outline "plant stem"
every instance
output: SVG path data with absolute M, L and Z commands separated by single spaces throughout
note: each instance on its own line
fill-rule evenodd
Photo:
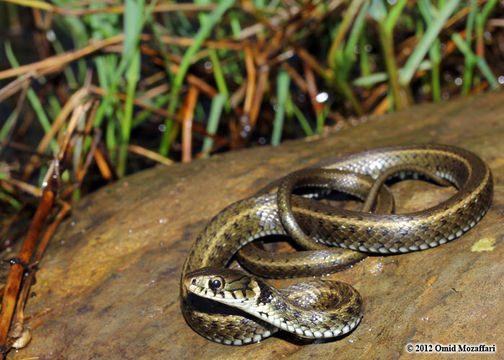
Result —
M 395 59 L 393 37 L 393 33 L 388 31 L 387 28 L 383 22 L 378 24 L 380 41 L 382 46 L 386 69 L 388 74 L 391 91 L 394 98 L 395 109 L 402 109 L 407 107 L 409 102 L 405 90 L 400 87 L 399 76 Z

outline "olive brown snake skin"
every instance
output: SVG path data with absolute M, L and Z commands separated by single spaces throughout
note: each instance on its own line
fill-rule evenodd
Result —
M 317 181 L 317 175 L 310 179 L 310 170 L 304 170 L 303 176 L 289 175 L 281 182 L 279 188 L 287 188 L 283 193 L 274 186 L 251 197 L 231 204 L 212 219 L 198 236 L 183 266 L 181 284 L 181 308 L 186 321 L 197 332 L 210 340 L 225 344 L 240 345 L 259 341 L 280 329 L 308 338 L 329 338 L 345 334 L 357 326 L 362 316 L 360 295 L 350 285 L 336 281 L 318 280 L 293 285 L 284 289 L 276 289 L 260 278 L 225 268 L 240 249 L 251 250 L 253 240 L 272 234 L 289 235 L 309 249 L 319 249 L 321 244 L 347 249 L 335 249 L 327 256 L 323 249 L 301 252 L 322 259 L 330 259 L 322 273 L 330 272 L 331 267 L 339 268 L 346 263 L 336 259 L 339 255 L 351 262 L 363 258 L 358 252 L 381 254 L 405 253 L 435 247 L 459 237 L 475 225 L 487 212 L 492 200 L 493 186 L 491 171 L 479 157 L 469 151 L 452 146 L 426 144 L 377 149 L 323 162 L 321 167 L 356 173 L 362 181 L 368 176 L 374 179 L 406 171 L 415 174 L 422 171 L 454 185 L 459 191 L 448 199 L 429 209 L 407 214 L 391 214 L 337 209 L 313 199 L 292 195 L 292 204 L 285 204 L 285 194 L 302 185 L 325 186 Z M 269 274 L 269 260 L 258 257 L 255 261 L 263 271 L 262 276 L 278 277 L 321 274 L 316 265 L 284 258 L 274 274 Z M 372 182 L 354 195 L 365 199 L 365 194 L 372 186 Z M 378 202 L 387 200 L 386 191 L 379 189 Z M 293 222 L 285 228 L 283 222 L 290 217 Z M 295 271 L 283 275 L 289 267 Z M 278 256 L 270 254 L 272 262 Z

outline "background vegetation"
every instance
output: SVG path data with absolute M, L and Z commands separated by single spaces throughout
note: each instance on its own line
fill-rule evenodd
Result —
M 0 3 L 2 47 L 0 54 L 0 198 L 3 218 L 0 230 L 2 238 L 13 233 L 21 213 L 30 214 L 54 160 L 58 162 L 60 199 L 75 199 L 105 183 L 156 163 L 169 164 L 207 156 L 213 153 L 259 144 L 278 144 L 283 140 L 356 125 L 367 119 L 366 115 L 377 114 L 404 108 L 416 103 L 439 101 L 458 95 L 499 88 L 504 81 L 503 47 L 504 3 L 497 1 L 418 0 L 292 1 L 288 0 L 224 1 L 214 2 L 203 0 L 188 3 L 130 0 L 123 2 L 8 0 Z

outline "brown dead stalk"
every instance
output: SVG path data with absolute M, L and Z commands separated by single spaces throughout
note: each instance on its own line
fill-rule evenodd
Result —
M 192 132 L 194 113 L 195 108 L 199 94 L 199 90 L 195 87 L 191 85 L 182 108 L 183 119 L 182 128 L 182 162 L 190 162 L 192 158 Z
M 77 50 L 64 53 L 60 55 L 53 56 L 37 62 L 6 70 L 0 72 L 0 80 L 17 76 L 33 71 L 40 71 L 49 68 L 62 67 L 71 62 L 95 52 L 107 46 L 119 43 L 123 41 L 124 35 L 120 34 L 103 40 L 90 43 L 89 45 Z
M 41 232 L 45 224 L 45 222 L 53 206 L 55 200 L 57 188 L 57 179 L 51 175 L 48 186 L 45 187 L 37 210 L 32 220 L 26 237 L 17 257 L 10 259 L 11 267 L 5 287 L 0 316 L 0 358 L 3 359 L 8 349 L 6 341 L 17 300 L 19 291 L 24 273 L 29 267 L 31 259 Z
M 29 292 L 34 280 L 36 271 L 36 266 L 40 261 L 51 238 L 58 226 L 71 210 L 71 206 L 66 202 L 61 202 L 62 207 L 51 224 L 47 226 L 34 255 L 31 263 L 35 265 L 30 267 L 23 281 L 11 327 L 12 329 L 7 340 L 7 347 L 22 348 L 28 343 L 31 337 L 30 329 L 25 328 L 24 323 L 25 319 L 24 312 L 24 308 L 28 298 Z

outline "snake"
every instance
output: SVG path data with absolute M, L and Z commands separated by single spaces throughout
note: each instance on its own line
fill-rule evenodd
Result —
M 398 254 L 429 249 L 458 238 L 477 224 L 489 209 L 493 194 L 493 182 L 491 170 L 483 160 L 472 152 L 455 146 L 435 144 L 420 144 L 381 148 L 326 160 L 316 166 L 328 170 L 335 170 L 359 174 L 361 181 L 367 177 L 374 179 L 397 176 L 414 178 L 423 173 L 429 174 L 453 185 L 458 191 L 451 197 L 428 209 L 405 214 L 393 214 L 357 211 L 333 207 L 320 201 L 288 193 L 298 186 L 317 182 L 317 176 L 310 180 L 310 168 L 300 177 L 294 173 L 250 197 L 233 203 L 214 216 L 197 237 L 183 265 L 180 290 L 182 314 L 191 328 L 209 340 L 228 345 L 241 345 L 258 342 L 281 329 L 302 338 L 334 338 L 345 334 L 357 327 L 362 317 L 362 300 L 358 292 L 351 285 L 333 280 L 317 279 L 280 289 L 274 287 L 262 277 L 227 267 L 237 254 L 249 247 L 254 240 L 270 235 L 289 235 L 295 240 L 303 237 L 307 239 L 307 255 L 326 250 L 318 249 L 321 245 L 340 247 L 335 257 L 348 255 L 351 260 L 359 259 L 359 254 Z M 320 257 L 311 262 L 306 257 L 294 261 L 288 256 L 277 261 L 283 262 L 278 271 L 281 278 L 283 269 L 296 268 L 294 273 L 308 275 L 317 270 Z M 278 256 L 271 254 L 270 260 L 257 256 L 254 262 L 265 269 Z M 294 220 L 286 227 L 283 221 L 290 213 Z M 289 204 L 285 204 L 285 194 L 289 194 Z M 339 260 L 333 260 L 337 267 L 341 267 Z M 373 191 L 373 185 L 369 185 L 366 190 Z

